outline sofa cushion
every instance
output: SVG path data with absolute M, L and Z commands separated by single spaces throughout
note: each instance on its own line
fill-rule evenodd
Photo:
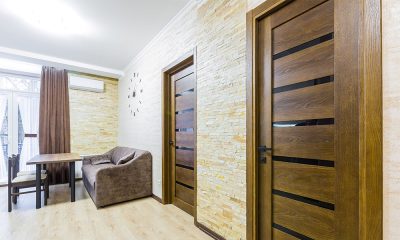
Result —
M 132 153 L 131 153 L 123 157 L 118 160 L 117 165 L 125 164 L 126 163 L 132 159 L 134 158 L 135 154 L 135 152 L 134 152 Z
M 93 164 L 83 165 L 82 168 L 82 173 L 86 178 L 89 184 L 93 186 L 93 188 L 96 180 L 96 175 L 99 170 L 106 168 L 112 167 L 115 165 L 111 163 L 107 163 L 109 164 L 105 164 L 91 165 Z
M 94 165 L 104 164 L 111 163 L 111 160 L 106 158 L 102 158 L 104 159 L 95 159 L 91 160 L 91 164 Z
M 113 150 L 111 158 L 112 163 L 114 163 L 115 165 L 119 162 L 118 161 L 133 153 L 135 153 L 135 149 L 130 148 L 126 147 L 117 147 Z M 127 160 L 127 161 L 131 160 L 133 157 Z

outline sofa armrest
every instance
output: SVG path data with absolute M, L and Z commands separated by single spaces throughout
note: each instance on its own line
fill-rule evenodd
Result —
M 92 164 L 91 163 L 91 161 L 99 160 L 107 158 L 110 158 L 110 156 L 106 154 L 101 154 L 99 155 L 91 155 L 83 156 L 82 161 L 82 165 Z

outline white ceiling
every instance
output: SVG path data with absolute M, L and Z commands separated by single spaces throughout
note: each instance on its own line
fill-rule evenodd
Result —
M 51 0 L 61 2 L 71 8 L 88 26 L 83 33 L 66 35 L 54 34 L 33 26 L 30 21 L 25 21 L 17 14 L 10 10 L 9 3 L 15 0 L 0 0 L 0 48 L 11 49 L 33 53 L 55 58 L 77 62 L 114 70 L 123 70 L 132 59 L 190 0 Z M 30 0 L 19 0 L 33 3 L 41 2 Z

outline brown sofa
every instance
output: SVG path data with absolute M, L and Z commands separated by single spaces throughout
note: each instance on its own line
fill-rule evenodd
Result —
M 100 207 L 116 203 L 144 197 L 152 195 L 152 155 L 147 151 L 124 147 L 117 147 L 104 154 L 92 156 L 87 156 L 83 158 L 82 175 L 84 184 L 96 207 Z

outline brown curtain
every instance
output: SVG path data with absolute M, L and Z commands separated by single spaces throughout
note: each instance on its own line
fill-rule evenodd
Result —
M 69 102 L 68 79 L 68 75 L 66 70 L 58 70 L 52 67 L 48 67 L 44 66 L 42 69 L 41 78 L 39 123 L 39 148 L 40 154 L 63 153 L 70 153 L 70 123 Z M 49 164 L 47 168 L 49 175 L 50 184 L 66 183 L 69 179 L 69 175 L 68 164 Z

